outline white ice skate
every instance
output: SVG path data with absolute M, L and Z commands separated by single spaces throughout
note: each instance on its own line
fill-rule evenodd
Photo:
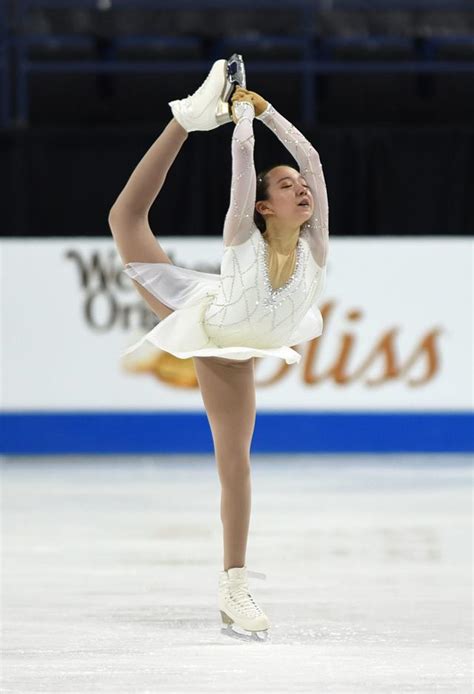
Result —
M 245 566 L 232 568 L 225 571 L 221 571 L 219 575 L 219 605 L 222 621 L 224 625 L 220 632 L 238 639 L 254 641 L 266 641 L 268 637 L 268 629 L 270 625 L 270 621 L 255 601 L 249 591 L 248 584 L 248 576 L 265 579 L 265 574 L 249 571 Z
M 214 63 L 205 81 L 194 94 L 183 99 L 169 102 L 174 117 L 183 128 L 188 132 L 199 130 L 210 130 L 232 120 L 229 102 L 237 85 L 245 88 L 246 84 L 244 63 L 241 55 L 233 54 L 228 60 L 222 59 Z

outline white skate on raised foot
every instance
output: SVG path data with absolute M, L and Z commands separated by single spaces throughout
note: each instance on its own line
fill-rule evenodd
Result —
M 245 566 L 231 568 L 226 571 L 221 571 L 219 575 L 219 608 L 224 627 L 220 629 L 221 633 L 237 639 L 249 641 L 267 641 L 270 622 L 268 618 L 257 604 L 250 593 L 248 586 L 248 577 L 266 578 L 265 574 L 249 571 Z
M 213 129 L 224 123 L 232 121 L 229 103 L 236 86 L 246 87 L 244 62 L 241 55 L 233 54 L 228 60 L 222 59 L 214 63 L 206 79 L 193 95 L 182 99 L 169 102 L 175 120 L 188 132 L 199 130 L 205 131 Z

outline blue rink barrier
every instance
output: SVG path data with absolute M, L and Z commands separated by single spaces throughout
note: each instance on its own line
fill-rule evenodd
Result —
M 252 453 L 313 453 L 474 452 L 474 414 L 469 412 L 376 412 L 286 412 L 258 412 L 252 445 Z M 213 453 L 213 443 L 206 415 L 200 412 L 122 412 L 118 413 L 86 412 L 47 413 L 29 412 L 5 412 L 0 415 L 0 453 L 13 455 L 106 454 Z

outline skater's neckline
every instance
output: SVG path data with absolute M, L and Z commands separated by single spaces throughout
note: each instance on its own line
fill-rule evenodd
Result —
M 287 289 L 289 285 L 293 283 L 300 266 L 301 258 L 302 244 L 301 235 L 298 239 L 296 247 L 296 258 L 295 267 L 292 274 L 284 284 L 276 288 L 271 283 L 268 261 L 268 249 L 269 245 L 265 238 L 260 234 L 264 249 L 263 260 L 263 266 L 266 284 L 270 292 L 275 295 Z

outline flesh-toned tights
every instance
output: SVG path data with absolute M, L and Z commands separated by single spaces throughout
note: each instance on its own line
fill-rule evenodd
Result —
M 254 359 L 243 361 L 232 361 L 215 357 L 195 357 L 194 361 L 196 373 L 213 438 L 216 461 L 221 484 L 221 520 L 223 525 L 224 553 L 224 569 L 244 566 L 251 507 L 251 488 L 250 445 L 254 429 L 256 412 L 254 374 Z
M 212 434 L 216 460 L 221 486 L 221 519 L 223 526 L 224 569 L 244 566 L 251 508 L 251 493 L 250 446 L 255 423 L 256 410 L 254 376 L 254 358 L 244 361 L 232 360 L 216 357 L 194 357 L 195 370 Z M 159 193 L 167 174 L 187 135 L 173 118 L 146 154 L 129 180 L 123 194 L 124 199 L 138 201 L 143 205 Z M 150 229 L 149 237 L 142 242 L 126 229 L 122 232 L 115 232 L 115 239 L 123 262 L 172 262 Z M 142 286 L 133 281 L 137 290 L 160 319 L 164 319 L 173 312 L 171 308 L 162 303 Z

